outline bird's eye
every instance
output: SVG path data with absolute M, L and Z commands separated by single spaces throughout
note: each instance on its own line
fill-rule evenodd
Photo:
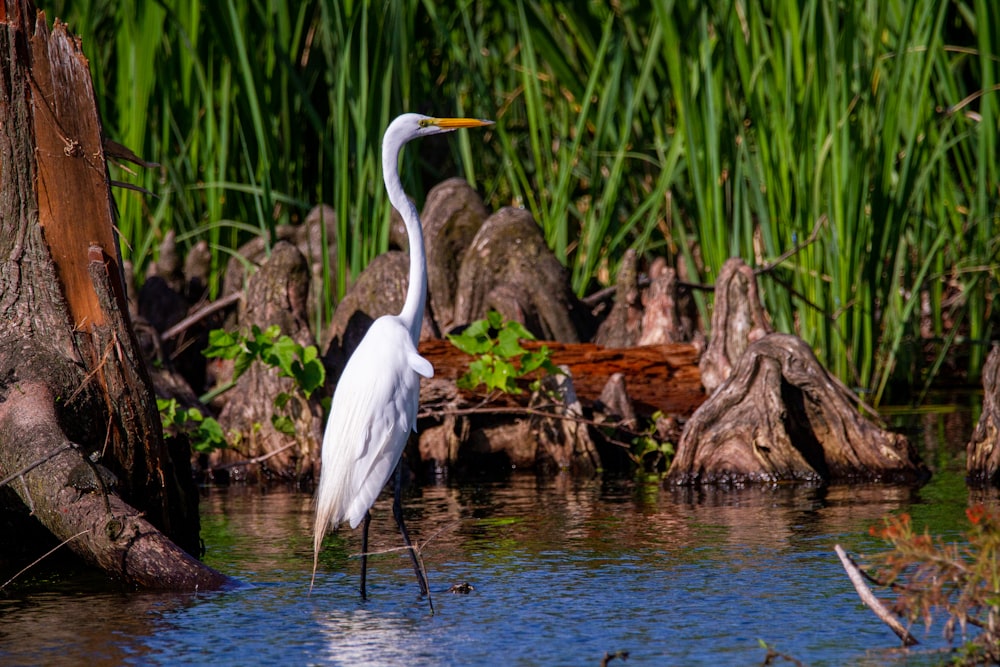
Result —
M 433 124 L 432 119 L 426 118 L 424 119 L 420 119 L 418 122 L 419 127 L 424 128 L 429 126 Z

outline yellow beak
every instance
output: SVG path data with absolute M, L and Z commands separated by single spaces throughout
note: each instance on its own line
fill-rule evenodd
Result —
M 495 121 L 467 118 L 434 118 L 429 122 L 441 128 L 449 130 L 463 128 L 467 128 L 493 125 Z

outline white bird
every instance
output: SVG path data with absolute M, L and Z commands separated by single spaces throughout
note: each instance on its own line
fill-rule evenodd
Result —
M 398 174 L 398 159 L 403 145 L 413 139 L 463 128 L 491 125 L 492 121 L 462 118 L 435 118 L 409 113 L 397 117 L 386 130 L 382 144 L 383 175 L 390 203 L 403 217 L 409 242 L 409 280 L 404 305 L 399 315 L 386 315 L 376 319 L 348 361 L 336 386 L 322 447 L 321 475 L 316 494 L 313 583 L 323 538 L 327 531 L 346 521 L 353 530 L 363 521 L 361 572 L 361 597 L 366 598 L 367 541 L 371 507 L 399 462 L 410 432 L 415 430 L 420 378 L 433 376 L 433 366 L 418 353 L 417 347 L 423 319 L 427 288 L 426 261 L 420 219 L 414 206 L 405 193 Z M 422 595 L 427 595 L 427 584 L 404 524 L 401 506 L 400 477 L 397 473 L 393 511 L 404 541 L 410 552 Z

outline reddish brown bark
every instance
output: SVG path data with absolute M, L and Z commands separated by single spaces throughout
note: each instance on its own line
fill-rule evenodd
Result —
M 162 439 L 155 401 L 128 315 L 101 132 L 87 63 L 76 40 L 58 22 L 50 33 L 44 17 L 29 0 L 0 0 L 0 258 L 0 419 L 0 479 L 17 478 L 12 488 L 51 532 L 86 559 L 129 583 L 154 586 L 164 571 L 176 567 L 177 577 L 164 579 L 168 586 L 201 587 L 226 579 L 185 555 L 179 548 L 130 549 L 129 557 L 108 561 L 106 553 L 115 553 L 115 531 L 96 528 L 109 517 L 145 513 L 142 535 L 162 531 L 157 540 L 171 539 L 192 554 L 200 548 L 196 496 L 186 450 L 170 451 Z M 117 476 L 118 488 L 102 489 L 101 502 L 94 503 L 95 494 L 71 503 L 66 499 L 81 493 L 61 471 L 73 460 L 87 467 L 86 459 L 97 459 Z M 67 533 L 87 525 L 87 538 Z
M 524 347 L 530 350 L 545 345 L 550 349 L 552 363 L 569 368 L 577 394 L 584 403 L 591 403 L 598 398 L 611 376 L 622 373 L 628 394 L 639 413 L 650 414 L 658 410 L 668 414 L 689 415 L 705 400 L 697 364 L 699 352 L 694 345 L 682 343 L 623 348 L 607 348 L 590 343 L 570 344 L 551 342 L 524 342 Z M 447 340 L 424 340 L 419 345 L 420 353 L 431 362 L 435 370 L 435 379 L 453 381 L 466 372 L 471 357 L 459 350 Z

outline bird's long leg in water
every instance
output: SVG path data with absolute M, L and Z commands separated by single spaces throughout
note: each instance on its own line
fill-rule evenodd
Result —
M 402 480 L 402 460 L 396 466 L 393 512 L 396 521 L 401 533 L 404 543 L 408 549 L 418 581 L 420 589 L 421 595 L 428 596 L 428 588 L 418 556 L 412 545 L 409 535 L 404 522 L 401 502 Z
M 371 520 L 371 513 L 370 509 L 365 515 L 363 522 L 361 556 L 361 566 L 360 595 L 363 600 L 367 599 L 366 592 L 367 565 L 368 551 L 368 539 L 369 527 Z

